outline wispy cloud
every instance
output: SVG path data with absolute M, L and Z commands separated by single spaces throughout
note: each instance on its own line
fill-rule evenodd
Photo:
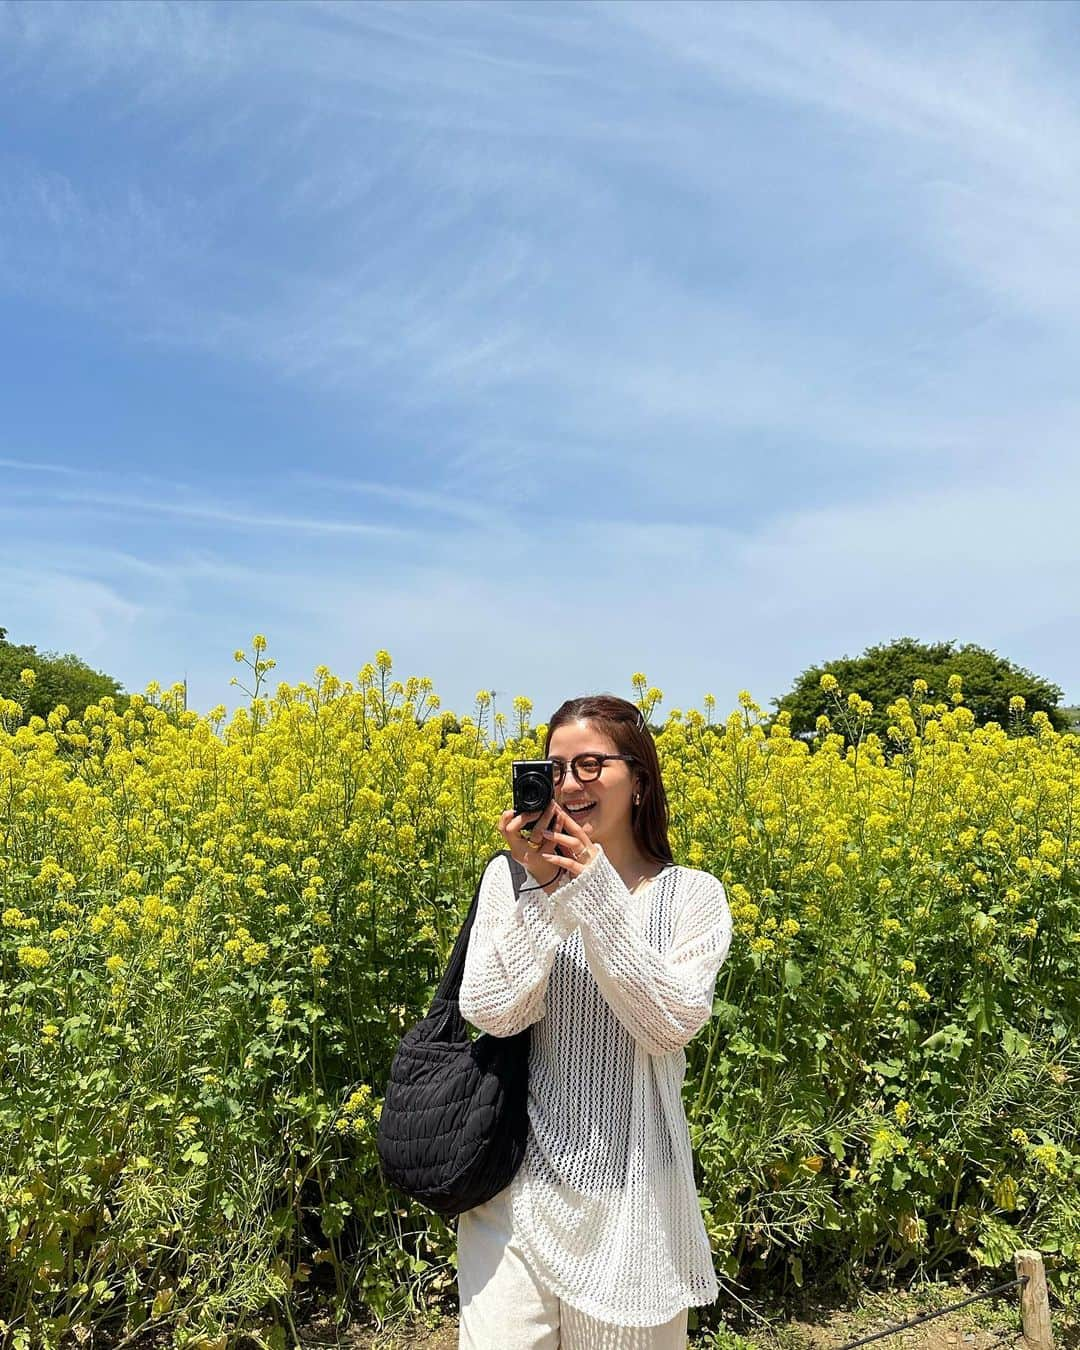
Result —
M 64 633 L 63 652 L 72 651 L 83 658 L 111 648 L 134 630 L 144 611 L 118 591 L 98 581 L 57 571 L 46 565 L 18 570 L 9 568 L 0 573 L 0 607 L 13 620 L 7 625 L 9 642 L 28 642 L 44 651 L 41 634 Z M 34 615 L 33 629 L 20 618 Z
M 139 679 L 203 646 L 228 658 L 249 625 L 289 634 L 282 664 L 299 673 L 323 658 L 349 669 L 386 644 L 416 669 L 453 671 L 446 697 L 471 697 L 477 651 L 521 691 L 549 697 L 577 677 L 622 687 L 630 670 L 669 663 L 685 690 L 780 686 L 800 665 L 904 631 L 1017 641 L 1029 661 L 1073 670 L 1071 525 L 1080 295 L 1080 112 L 1072 6 L 607 3 L 371 4 L 11 4 L 0 8 L 0 103 L 26 131 L 0 161 L 0 278 L 18 338 L 64 360 L 53 322 L 73 347 L 57 392 L 30 377 L 0 447 L 0 504 L 8 611 L 67 633 L 64 605 L 85 604 L 91 617 L 77 635 Z M 58 560 L 35 592 L 28 540 Z M 222 674 L 209 656 L 196 676 L 209 688 Z M 158 467 L 184 464 L 182 483 Z
M 376 523 L 314 518 L 285 514 L 225 509 L 208 505 L 178 503 L 118 494 L 61 491 L 51 493 L 47 502 L 32 502 L 7 512 L 8 516 L 24 519 L 30 510 L 55 517 L 57 506 L 97 516 L 120 516 L 130 520 L 143 516 L 162 516 L 246 530 L 279 531 L 302 534 L 363 536 L 404 538 L 417 535 L 417 530 Z M 7 493 L 9 499 L 22 493 L 16 489 Z
M 905 228 L 992 295 L 1045 317 L 1066 318 L 1073 329 L 1080 274 L 1080 240 L 1071 225 L 1080 207 L 1080 100 L 1054 35 L 1054 7 L 1028 6 L 1022 11 L 977 5 L 939 5 L 933 22 L 921 23 L 911 6 L 884 4 L 857 8 L 807 4 L 677 3 L 661 7 L 638 0 L 603 5 L 612 22 L 632 27 L 719 88 L 747 90 L 765 101 L 802 107 L 826 119 L 846 140 L 861 136 L 868 157 L 886 140 L 897 149 L 891 164 L 911 191 L 893 194 Z
M 108 76 L 136 83 L 146 98 L 204 128 L 203 108 L 248 99 L 216 154 L 256 153 L 244 190 L 217 185 L 211 198 L 156 200 L 144 188 L 93 207 L 56 175 L 15 182 L 8 195 L 34 248 L 5 269 L 89 303 L 119 296 L 143 335 L 253 362 L 287 379 L 368 398 L 375 387 L 404 414 L 447 409 L 475 424 L 482 399 L 528 400 L 547 424 L 551 447 L 613 428 L 633 447 L 668 425 L 680 438 L 684 463 L 699 463 L 702 438 L 757 428 L 894 454 L 935 454 L 967 439 L 968 411 L 952 419 L 912 397 L 923 374 L 910 346 L 898 364 L 894 339 L 873 355 L 863 314 L 854 325 L 785 300 L 783 314 L 770 319 L 756 296 L 701 290 L 695 268 L 634 248 L 639 196 L 620 166 L 641 176 L 641 197 L 675 186 L 712 211 L 729 213 L 749 184 L 749 169 L 722 154 L 733 93 L 750 94 L 776 109 L 809 108 L 827 120 L 822 137 L 843 131 L 838 166 L 882 179 L 890 215 L 865 222 L 893 247 L 902 233 L 996 304 L 1069 320 L 1076 277 L 1079 124 L 1067 83 L 1054 77 L 1052 58 L 1015 16 L 946 7 L 931 32 L 886 5 L 878 22 L 865 11 L 811 6 L 621 4 L 586 8 L 548 5 L 543 20 L 528 10 L 441 6 L 436 14 L 393 7 L 234 7 L 100 6 L 59 33 L 60 11 L 22 19 L 22 50 L 42 54 L 55 43 L 66 77 L 81 73 L 84 95 Z M 229 215 L 248 214 L 244 196 L 280 188 L 291 225 L 338 222 L 367 242 L 360 256 L 332 245 L 322 267 L 240 262 L 239 283 L 217 284 L 235 258 L 227 238 Z M 377 122 L 413 113 L 423 88 L 421 123 L 393 133 L 378 156 L 361 152 Z M 915 315 L 932 297 L 891 295 L 880 273 L 868 287 Z M 977 314 L 975 294 L 955 304 L 965 343 Z M 404 230 L 394 199 L 424 188 Z M 268 69 L 291 77 L 270 102 Z M 847 233 L 843 213 L 829 227 L 841 246 Z M 822 239 L 817 209 L 800 226 Z M 869 331 L 897 321 L 880 309 Z M 394 59 L 373 66 L 386 43 Z M 524 35 L 541 43 L 521 56 Z
M 79 477 L 90 476 L 92 471 L 83 469 L 67 464 L 30 461 L 11 458 L 0 458 L 0 469 L 18 470 L 33 473 L 53 474 L 68 477 Z
M 189 505 L 123 496 L 60 493 L 53 499 L 78 506 L 100 507 L 119 512 L 171 516 L 221 525 L 260 529 L 281 530 L 303 533 L 390 536 L 399 537 L 410 532 L 400 528 L 364 522 L 353 522 L 247 512 L 239 510 L 226 510 L 203 505 Z
M 489 526 L 493 520 L 490 506 L 479 506 L 446 493 L 442 494 L 371 481 L 351 480 L 304 472 L 296 472 L 291 476 L 295 482 L 327 492 L 352 494 L 390 503 L 414 512 L 421 512 L 436 517 L 448 517 L 478 526 Z

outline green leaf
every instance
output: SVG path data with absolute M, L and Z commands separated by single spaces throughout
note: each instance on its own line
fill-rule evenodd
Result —
M 1003 1029 L 1002 1040 L 1003 1048 L 1008 1055 L 1016 1057 L 1026 1057 L 1030 1050 L 1030 1039 L 1010 1025 L 1006 1024 Z
M 911 1174 L 906 1168 L 902 1167 L 897 1163 L 894 1163 L 892 1173 L 890 1185 L 894 1191 L 903 1189 L 911 1179 Z

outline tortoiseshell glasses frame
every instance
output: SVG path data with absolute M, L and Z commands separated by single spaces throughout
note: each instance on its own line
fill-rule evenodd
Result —
M 583 753 L 573 757 L 569 764 L 578 783 L 592 782 L 599 778 L 605 761 L 612 760 L 622 760 L 637 763 L 638 757 L 627 754 L 613 754 Z M 553 765 L 553 777 L 556 787 L 562 783 L 566 770 L 566 762 L 560 758 L 550 757 Z

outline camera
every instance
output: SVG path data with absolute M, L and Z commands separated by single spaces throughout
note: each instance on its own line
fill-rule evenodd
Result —
M 533 760 L 513 760 L 512 767 L 513 806 L 516 814 L 541 816 L 554 796 L 553 760 L 548 759 Z

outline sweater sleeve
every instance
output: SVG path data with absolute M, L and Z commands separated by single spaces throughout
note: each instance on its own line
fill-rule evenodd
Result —
M 515 1034 L 546 1015 L 545 995 L 557 947 L 576 926 L 558 907 L 555 895 L 527 888 L 539 885 L 527 868 L 519 897 L 515 900 L 509 860 L 502 856 L 492 859 L 481 880 L 477 909 L 470 934 L 459 995 L 460 1014 L 476 1028 L 502 1038 Z
M 578 876 L 554 892 L 569 917 L 580 923 L 585 954 L 598 985 L 613 1012 L 635 1039 L 654 1055 L 668 1054 L 684 1047 L 711 1017 L 716 978 L 732 941 L 732 917 L 722 882 L 707 872 L 687 869 L 687 892 L 676 918 L 669 949 L 664 954 L 655 949 L 631 919 L 635 901 L 600 845 L 596 843 L 597 854 Z

